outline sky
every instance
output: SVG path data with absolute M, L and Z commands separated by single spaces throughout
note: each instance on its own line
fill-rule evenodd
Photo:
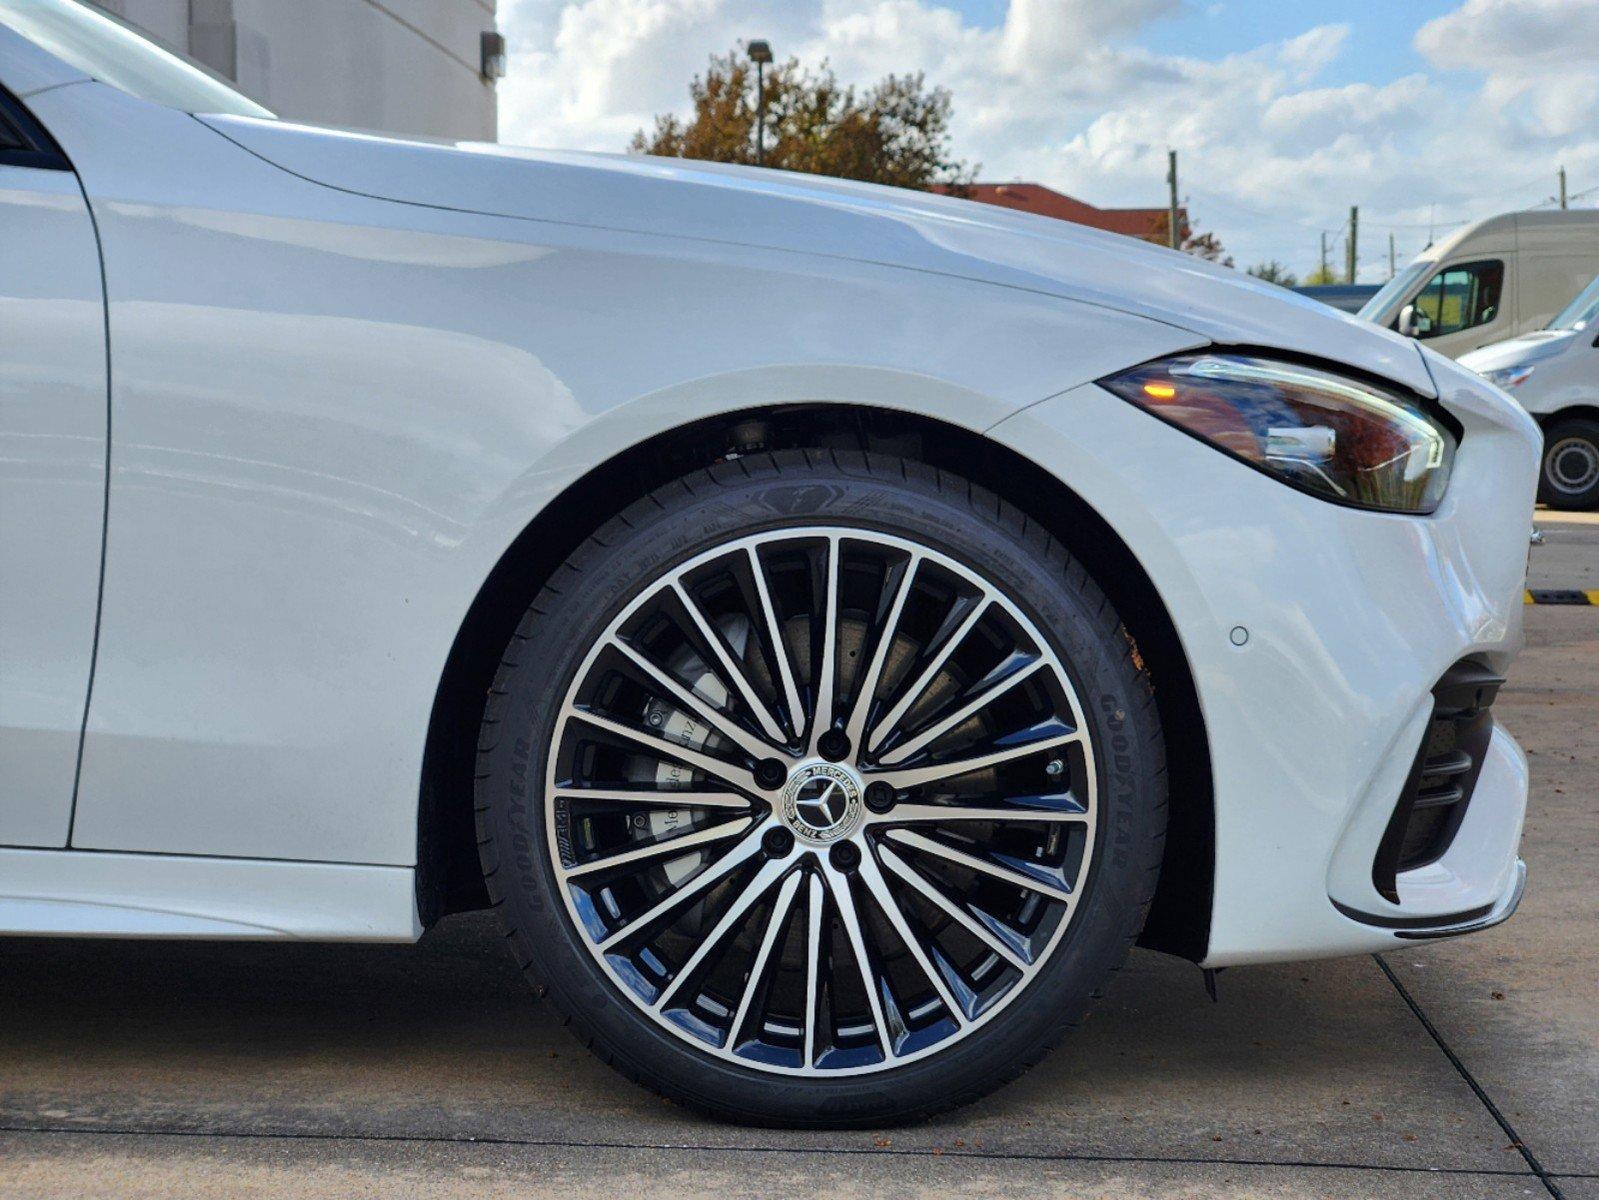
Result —
M 1390 233 L 1399 265 L 1461 224 L 1499 212 L 1551 203 L 1564 164 L 1573 205 L 1599 204 L 1599 0 L 500 0 L 501 25 L 510 43 L 509 75 L 501 84 L 501 141 L 526 145 L 619 151 L 660 112 L 688 112 L 688 83 L 709 59 L 756 37 L 769 39 L 778 57 L 830 63 L 845 81 L 867 86 L 886 74 L 920 71 L 953 94 L 954 153 L 980 166 L 981 181 L 1037 181 L 1099 206 L 1164 206 L 1167 150 L 1178 150 L 1180 190 L 1195 229 L 1215 233 L 1240 267 L 1275 259 L 1301 275 L 1316 267 L 1324 231 L 1334 267 L 1342 268 L 1350 205 L 1359 205 L 1359 280 L 1378 283 L 1388 277 Z

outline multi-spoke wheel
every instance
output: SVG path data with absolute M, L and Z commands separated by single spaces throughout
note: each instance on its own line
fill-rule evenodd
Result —
M 548 984 L 564 1011 L 628 1072 L 707 1109 L 763 1120 L 853 1122 L 930 1111 L 986 1091 L 1037 1058 L 1127 948 L 1152 889 L 1163 826 L 1159 730 L 1124 634 L 1087 577 L 1052 543 L 964 484 L 864 458 L 854 471 L 779 458 L 760 470 L 724 469 L 628 512 L 575 558 L 560 593 L 540 596 L 506 660 L 486 722 L 480 807 L 489 880 L 532 974 Z M 1118 853 L 1101 852 L 1105 828 L 1117 830 Z

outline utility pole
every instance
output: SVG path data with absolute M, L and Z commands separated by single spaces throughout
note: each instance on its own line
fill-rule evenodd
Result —
M 1567 180 L 1566 171 L 1563 165 L 1559 169 L 1558 173 L 1559 189 L 1559 207 L 1563 210 L 1567 209 Z
M 1357 268 L 1358 214 L 1358 206 L 1352 206 L 1350 211 L 1349 228 L 1347 247 L 1346 282 L 1353 285 L 1356 281 Z
M 1395 237 L 1394 233 L 1390 230 L 1389 241 L 1390 280 L 1396 275 L 1396 264 Z
M 1323 230 L 1320 234 L 1320 269 L 1319 278 L 1321 282 L 1326 283 L 1329 277 L 1327 231 Z
M 1177 250 L 1181 248 L 1181 235 L 1179 227 L 1178 185 L 1177 178 L 1177 152 L 1171 149 L 1168 154 L 1169 166 L 1167 181 L 1169 185 L 1169 204 L 1168 223 L 1169 245 L 1171 249 Z
M 757 116 L 756 139 L 756 165 L 764 165 L 764 144 L 765 104 L 763 67 L 774 60 L 769 43 L 764 40 L 751 40 L 747 46 L 747 52 L 757 69 Z

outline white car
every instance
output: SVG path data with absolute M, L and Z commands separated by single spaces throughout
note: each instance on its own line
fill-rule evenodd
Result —
M 1599 278 L 1595 278 L 1546 328 L 1470 352 L 1458 361 L 1508 391 L 1541 424 L 1545 435 L 1539 499 L 1557 509 L 1591 509 L 1599 507 Z
M 1408 340 L 1230 271 L 1118 237 L 944 197 L 692 162 L 406 141 L 288 124 L 75 0 L 0 0 L 0 72 L 9 141 L 0 178 L 0 933 L 79 936 L 411 941 L 446 913 L 493 905 L 517 960 L 578 1034 L 626 1074 L 703 1111 L 755 1122 L 846 1125 L 905 1119 L 971 1100 L 1020 1073 L 1076 1022 L 1135 941 L 1219 967 L 1380 950 L 1495 925 L 1517 906 L 1527 765 L 1490 706 L 1517 646 L 1540 434 L 1504 393 Z

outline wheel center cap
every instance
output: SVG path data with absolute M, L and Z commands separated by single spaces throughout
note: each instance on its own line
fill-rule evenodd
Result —
M 782 820 L 800 838 L 815 844 L 827 844 L 848 836 L 859 828 L 862 818 L 862 788 L 859 779 L 848 769 L 832 762 L 811 762 L 798 767 L 783 789 L 781 811 Z

